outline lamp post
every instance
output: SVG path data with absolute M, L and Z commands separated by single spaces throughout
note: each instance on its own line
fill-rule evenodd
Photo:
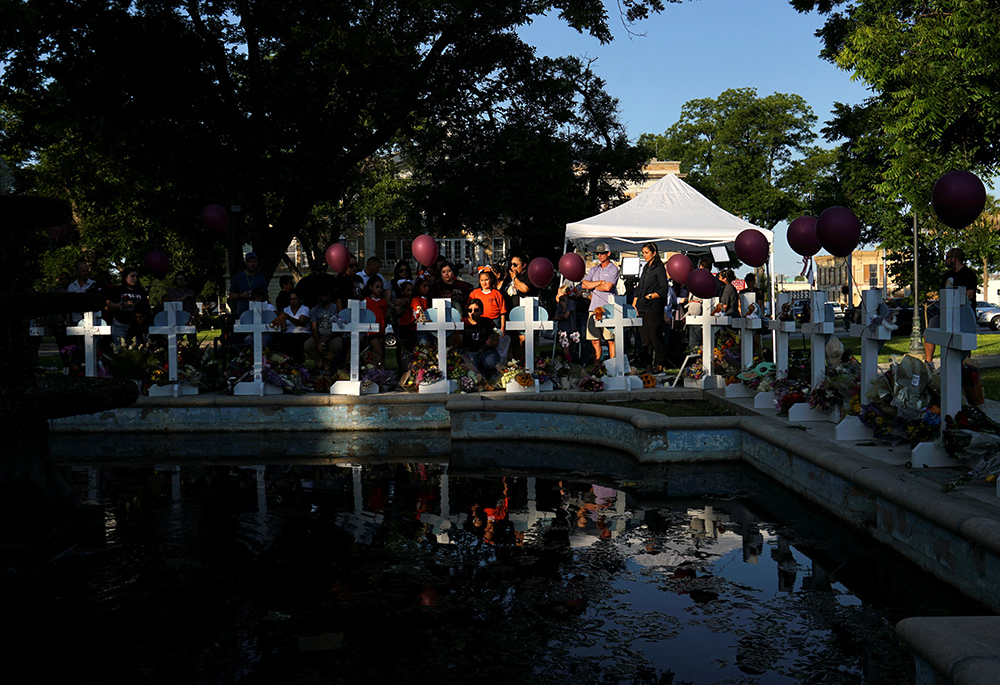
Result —
M 920 353 L 923 348 L 920 330 L 919 320 L 918 301 L 919 283 L 918 276 L 918 228 L 916 211 L 914 207 L 913 221 L 913 312 L 909 352 Z

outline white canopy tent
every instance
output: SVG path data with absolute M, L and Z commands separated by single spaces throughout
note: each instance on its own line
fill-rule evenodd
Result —
M 753 229 L 763 233 L 769 243 L 773 242 L 773 232 L 758 227 L 723 210 L 675 175 L 668 174 L 633 199 L 605 212 L 575 223 L 567 224 L 566 240 L 586 250 L 593 244 L 606 241 L 615 252 L 637 250 L 644 242 L 655 242 L 662 251 L 708 251 L 709 247 L 732 245 L 737 235 L 745 229 Z
M 607 242 L 613 251 L 638 251 L 643 243 L 654 242 L 661 252 L 709 252 L 711 247 L 732 246 L 740 232 L 751 228 L 764 235 L 772 246 L 769 257 L 769 275 L 773 275 L 773 232 L 756 226 L 720 208 L 674 174 L 667 174 L 635 198 L 603 213 L 566 225 L 566 241 L 588 252 L 596 243 Z

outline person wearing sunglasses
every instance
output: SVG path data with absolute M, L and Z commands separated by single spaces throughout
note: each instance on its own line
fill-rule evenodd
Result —
M 484 315 L 484 306 L 481 300 L 471 299 L 467 306 L 461 336 L 461 346 L 469 355 L 479 372 L 488 378 L 495 375 L 497 365 L 500 361 L 499 347 L 501 336 L 493 320 Z

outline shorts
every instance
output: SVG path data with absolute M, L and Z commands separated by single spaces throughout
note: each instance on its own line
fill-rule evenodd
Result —
M 592 312 L 590 312 L 587 321 L 586 340 L 597 340 L 614 341 L 614 329 L 610 327 L 603 328 L 597 325 L 597 321 Z

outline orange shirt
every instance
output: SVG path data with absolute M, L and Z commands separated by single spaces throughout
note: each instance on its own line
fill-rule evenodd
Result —
M 489 292 L 484 292 L 480 287 L 470 293 L 469 298 L 481 300 L 484 309 L 483 314 L 486 318 L 495 319 L 499 318 L 501 314 L 507 314 L 507 308 L 503 296 L 498 289 L 494 289 Z
M 365 299 L 366 308 L 374 313 L 379 326 L 379 333 L 385 333 L 386 321 L 388 317 L 388 303 L 383 299 L 374 299 L 369 297 Z

